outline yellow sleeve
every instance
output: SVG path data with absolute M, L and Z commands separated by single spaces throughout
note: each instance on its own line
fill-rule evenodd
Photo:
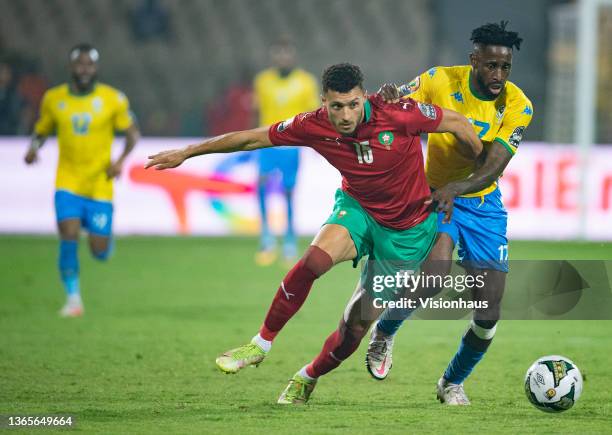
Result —
M 55 122 L 52 111 L 52 99 L 48 91 L 46 91 L 41 102 L 39 119 L 37 121 L 34 128 L 35 134 L 42 136 L 48 136 L 52 134 L 55 128 Z
M 114 119 L 114 129 L 119 131 L 123 131 L 129 128 L 134 122 L 134 120 L 130 110 L 129 109 L 129 102 L 126 96 L 122 93 L 118 92 L 116 97 L 117 99 L 117 107 Z
M 409 97 L 417 101 L 431 103 L 432 76 L 431 72 L 435 72 L 435 68 L 431 68 L 431 69 L 421 74 L 409 83 L 400 86 L 400 92 L 403 97 Z
M 306 89 L 306 95 L 307 102 L 305 111 L 311 111 L 315 110 L 319 108 L 321 104 L 318 86 L 316 81 L 313 76 L 308 75 L 306 83 L 307 84 Z
M 521 100 L 509 108 L 503 119 L 502 124 L 497 136 L 494 140 L 500 143 L 513 155 L 515 154 L 525 131 L 531 121 L 533 114 L 533 106 L 529 100 Z

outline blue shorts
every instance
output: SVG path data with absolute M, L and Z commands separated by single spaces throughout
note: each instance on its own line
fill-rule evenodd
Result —
M 258 154 L 259 176 L 270 176 L 277 171 L 280 172 L 282 179 L 282 185 L 284 189 L 293 189 L 295 185 L 299 162 L 299 149 L 295 147 L 271 147 L 258 150 Z
M 508 242 L 506 234 L 507 228 L 507 213 L 503 205 L 499 188 L 483 197 L 457 197 L 454 202 L 454 210 L 450 223 L 443 223 L 444 213 L 438 213 L 438 233 L 447 233 L 458 247 L 459 261 L 465 266 L 477 269 L 493 269 L 508 273 Z
M 63 190 L 59 190 L 55 192 L 55 206 L 57 223 L 67 219 L 80 219 L 82 227 L 88 230 L 89 233 L 108 237 L 111 236 L 113 212 L 113 204 L 109 201 L 100 201 L 76 195 L 70 192 Z

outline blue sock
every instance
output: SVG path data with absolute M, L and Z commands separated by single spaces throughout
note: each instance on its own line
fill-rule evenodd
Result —
M 477 364 L 483 357 L 486 351 L 477 351 L 466 342 L 465 335 L 461 341 L 459 348 L 457 352 L 449 364 L 444 374 L 444 378 L 451 383 L 460 384 L 467 378 Z
M 285 248 L 285 256 L 292 257 L 297 255 L 297 243 L 293 223 L 293 198 L 292 191 L 287 190 L 285 195 L 286 199 L 287 226 L 287 228 L 284 240 Z
M 287 191 L 286 196 L 286 200 L 287 224 L 286 239 L 295 241 L 295 236 L 293 222 L 293 196 L 292 191 Z
M 80 290 L 79 275 L 78 246 L 78 242 L 73 240 L 60 240 L 59 267 L 61 279 L 63 283 L 66 292 L 69 296 L 79 294 Z
M 266 191 L 266 187 L 267 183 L 260 180 L 257 189 L 261 220 L 261 230 L 260 249 L 270 249 L 271 241 L 271 237 L 268 225 L 267 217 L 266 198 L 265 199 Z
M 107 249 L 101 252 L 98 252 L 92 251 L 92 255 L 97 259 L 101 261 L 106 261 L 112 254 L 114 250 L 114 241 L 112 238 L 107 245 Z
M 383 313 L 380 318 L 377 324 L 376 328 L 381 331 L 387 335 L 395 335 L 398 330 L 405 320 L 408 319 L 415 310 L 416 309 L 405 308 L 401 309 L 397 308 L 391 310 L 387 308 Z

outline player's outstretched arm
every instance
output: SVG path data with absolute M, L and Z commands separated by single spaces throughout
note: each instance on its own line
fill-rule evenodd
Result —
M 124 148 L 122 154 L 115 161 L 111 163 L 107 169 L 107 175 L 109 179 L 117 177 L 121 174 L 124 162 L 128 155 L 131 153 L 140 137 L 140 132 L 136 124 L 133 124 L 125 130 L 126 136 Z
M 248 151 L 273 146 L 268 134 L 269 126 L 249 130 L 229 133 L 211 138 L 199 144 L 191 145 L 182 149 L 165 151 L 149 157 L 150 161 L 146 164 L 145 168 L 153 167 L 158 170 L 160 170 L 177 167 L 185 160 L 189 158 L 201 155 L 217 153 L 227 153 L 239 151 Z
M 491 145 L 486 155 L 484 163 L 472 174 L 468 178 L 450 183 L 432 193 L 431 202 L 437 202 L 437 211 L 445 212 L 444 222 L 449 222 L 452 215 L 454 199 L 457 196 L 477 192 L 489 186 L 501 176 L 507 165 L 512 157 L 512 155 L 501 143 L 494 141 Z
M 452 110 L 443 108 L 443 118 L 435 132 L 440 133 L 451 133 L 458 139 L 458 151 L 465 157 L 471 159 L 475 159 L 479 157 L 483 150 L 483 144 L 476 134 L 472 125 L 465 116 Z
M 27 165 L 35 163 L 38 159 L 38 150 L 42 147 L 45 142 L 47 138 L 46 136 L 36 134 L 32 139 L 24 159 Z

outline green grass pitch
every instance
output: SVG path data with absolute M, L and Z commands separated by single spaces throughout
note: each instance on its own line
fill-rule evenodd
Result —
M 254 239 L 166 238 L 119 238 L 114 256 L 108 264 L 97 263 L 88 256 L 83 242 L 80 251 L 85 318 L 61 319 L 56 316 L 64 298 L 56 273 L 56 240 L 49 237 L 16 237 L 0 236 L 0 415 L 73 414 L 79 431 L 121 433 L 443 433 L 604 433 L 612 429 L 612 321 L 504 321 L 489 352 L 465 385 L 473 406 L 459 409 L 441 406 L 435 399 L 435 383 L 456 349 L 467 321 L 415 321 L 407 323 L 397 337 L 392 374 L 383 383 L 371 379 L 364 368 L 365 341 L 353 357 L 319 382 L 309 405 L 302 407 L 279 407 L 274 403 L 292 374 L 318 353 L 326 336 L 335 328 L 359 274 L 347 264 L 340 265 L 317 282 L 307 303 L 279 336 L 267 360 L 258 368 L 249 368 L 236 375 L 223 375 L 215 369 L 214 360 L 219 353 L 248 341 L 257 330 L 285 269 L 281 265 L 260 269 L 253 264 Z M 523 393 L 523 377 L 528 366 L 539 356 L 556 353 L 572 358 L 586 376 L 583 395 L 575 407 L 566 413 L 550 416 L 531 407 Z M 561 258 L 612 259 L 612 244 L 514 242 L 510 250 L 512 258 Z

